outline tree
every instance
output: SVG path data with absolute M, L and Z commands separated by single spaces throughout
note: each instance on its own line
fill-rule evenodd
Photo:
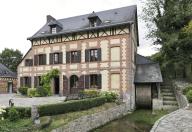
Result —
M 11 70 L 15 72 L 17 71 L 17 66 L 18 64 L 22 59 L 23 54 L 18 50 L 16 49 L 17 50 L 5 48 L 0 54 L 0 63 L 1 63 L 3 64 Z
M 183 70 L 185 70 L 185 64 L 190 63 L 191 63 L 192 46 L 191 42 L 191 35 L 189 31 L 191 31 L 190 24 L 188 26 L 188 24 L 192 18 L 192 1 L 190 0 L 147 0 L 143 9 L 143 19 L 147 23 L 147 27 L 151 30 L 147 36 L 148 38 L 152 38 L 154 42 L 154 44 L 157 44 L 162 46 L 160 49 L 159 54 L 155 55 L 156 59 L 160 59 L 160 63 L 162 68 L 170 67 L 171 64 L 173 70 L 175 67 L 175 71 L 176 71 L 178 67 L 183 67 Z

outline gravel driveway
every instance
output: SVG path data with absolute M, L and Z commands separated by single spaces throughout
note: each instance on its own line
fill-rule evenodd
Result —
M 67 98 L 64 96 L 61 97 L 56 95 L 55 96 L 45 97 L 34 97 L 32 98 L 24 97 L 20 95 L 12 94 L 0 94 L 0 105 L 7 106 L 5 107 L 9 106 L 9 99 L 13 99 L 14 105 L 15 106 L 21 106 L 25 107 L 26 106 L 31 107 L 33 105 L 51 104 L 56 103 L 62 102 Z

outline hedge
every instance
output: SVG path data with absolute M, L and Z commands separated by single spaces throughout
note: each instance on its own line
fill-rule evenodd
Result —
M 31 108 L 29 107 L 13 107 L 19 112 L 19 116 L 22 120 L 22 118 L 31 117 Z M 4 116 L 5 116 L 6 119 L 8 117 L 8 113 L 11 107 L 7 107 L 9 108 L 6 108 L 6 112 Z
M 40 116 L 48 116 L 52 115 L 63 114 L 65 113 L 77 111 L 84 110 L 94 107 L 99 106 L 105 103 L 106 101 L 106 97 L 98 97 L 94 98 L 84 99 L 81 100 L 65 102 L 61 103 L 45 105 L 38 106 L 38 111 Z

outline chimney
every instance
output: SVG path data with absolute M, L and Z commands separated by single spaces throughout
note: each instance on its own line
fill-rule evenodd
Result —
M 52 20 L 57 20 L 55 18 L 50 15 L 47 15 L 47 23 L 48 23 Z

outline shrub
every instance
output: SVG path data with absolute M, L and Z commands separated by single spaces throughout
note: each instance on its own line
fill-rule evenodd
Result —
M 106 98 L 104 97 L 96 97 L 98 98 L 85 99 L 74 101 L 70 101 L 61 103 L 45 105 L 38 106 L 39 115 L 42 116 L 47 116 L 52 115 L 63 114 L 65 113 L 77 111 L 84 110 L 94 107 L 99 106 L 105 103 L 106 102 Z
M 190 103 L 192 103 L 192 90 L 189 90 L 186 95 L 187 98 Z
M 117 100 L 118 96 L 116 93 L 112 92 L 103 92 L 102 95 L 103 96 L 106 98 L 106 102 L 115 102 Z
M 22 118 L 31 117 L 31 108 L 29 107 L 14 107 L 19 113 L 19 117 Z M 6 110 L 7 111 L 4 115 L 6 119 L 9 115 L 8 114 L 9 110 L 13 107 L 10 107 L 6 108 Z
M 17 90 L 23 95 L 27 95 L 28 87 L 22 87 Z
M 11 107 L 8 112 L 8 117 L 10 121 L 15 121 L 19 119 L 19 112 L 13 107 Z
M 37 89 L 35 88 L 29 88 L 27 92 L 27 96 L 32 97 L 38 96 Z
M 188 91 L 192 90 L 192 86 L 188 86 L 184 89 L 183 90 L 183 94 L 186 95 Z
M 1 105 L 0 107 L 0 120 L 4 120 L 4 113 L 6 113 L 5 107 L 4 109 Z
M 47 89 L 43 88 L 44 87 L 39 87 L 38 89 L 37 87 L 37 92 L 40 97 L 43 97 L 48 96 L 49 91 L 48 93 Z
M 80 91 L 79 94 L 80 98 L 94 98 L 99 96 L 100 94 L 100 92 L 98 90 L 94 89 L 85 89 L 87 90 Z

